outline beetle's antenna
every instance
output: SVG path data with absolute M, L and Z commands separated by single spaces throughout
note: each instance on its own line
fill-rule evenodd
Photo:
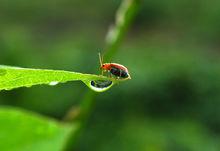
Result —
M 100 51 L 98 54 L 99 56 L 99 60 L 101 67 L 102 65 L 103 61 L 102 63 L 103 59 L 102 61 L 103 58 L 101 56 Z
M 100 51 L 98 54 L 99 56 L 100 68 L 102 67 L 103 63 L 103 55 L 102 57 Z M 101 75 L 103 75 L 103 70 L 101 70 Z

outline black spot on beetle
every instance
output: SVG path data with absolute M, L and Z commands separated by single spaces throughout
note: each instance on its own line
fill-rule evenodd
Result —
M 115 76 L 122 78 L 128 78 L 128 73 L 127 72 L 123 70 L 118 68 L 112 67 L 110 71 L 112 75 L 113 74 Z

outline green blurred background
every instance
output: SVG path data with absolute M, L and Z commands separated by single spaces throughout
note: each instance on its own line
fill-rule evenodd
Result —
M 181 1 L 171 0 L 167 1 L 161 0 L 142 0 L 139 11 L 117 54 L 111 61 L 120 63 L 128 67 L 132 80 L 120 84 L 115 86 L 107 92 L 99 94 L 96 101 L 96 107 L 90 118 L 86 129 L 82 135 L 77 150 L 82 151 L 132 151 L 136 150 L 151 151 L 220 151 L 220 145 L 220 69 L 219 53 L 220 27 L 220 1 L 212 0 L 193 1 L 189 0 Z M 84 0 L 40 0 L 36 1 L 22 0 L 0 0 L 0 64 L 34 68 L 59 69 L 89 73 L 98 73 L 98 54 L 105 46 L 105 36 L 109 27 L 114 21 L 115 13 L 121 2 L 116 0 L 106 1 L 98 0 L 94 1 Z M 0 91 L 0 104 L 15 106 L 30 110 L 59 119 L 62 119 L 70 107 L 80 102 L 88 88 L 80 82 L 70 82 L 65 84 L 60 84 L 54 87 L 46 86 L 35 86 L 31 88 L 20 88 L 13 91 Z

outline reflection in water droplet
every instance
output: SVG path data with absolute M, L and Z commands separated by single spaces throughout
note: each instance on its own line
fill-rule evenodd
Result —
M 54 86 L 58 84 L 60 82 L 54 81 L 53 81 L 49 83 L 50 86 Z
M 98 80 L 94 81 L 91 81 L 91 85 L 98 88 L 104 88 L 110 86 L 112 83 L 112 81 Z
M 95 81 L 90 81 L 90 88 L 97 92 L 102 92 L 109 89 L 113 84 L 113 82 L 109 80 L 97 80 Z
M 7 72 L 5 69 L 0 69 L 0 76 L 4 76 Z

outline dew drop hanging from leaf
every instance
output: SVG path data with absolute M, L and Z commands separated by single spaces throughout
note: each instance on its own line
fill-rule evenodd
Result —
M 115 83 L 109 80 L 95 80 L 93 81 L 84 81 L 85 84 L 91 89 L 97 92 L 103 92 L 111 88 L 114 84 Z

